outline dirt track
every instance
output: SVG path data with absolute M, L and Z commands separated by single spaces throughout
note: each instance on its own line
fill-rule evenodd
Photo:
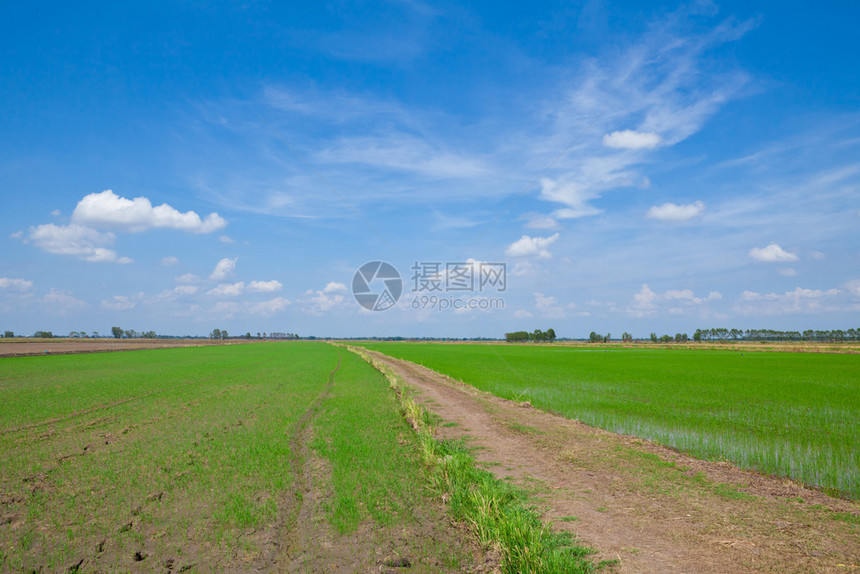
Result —
M 857 572 L 860 561 L 860 530 L 855 523 L 860 512 L 858 503 L 835 499 L 789 481 L 740 470 L 729 464 L 700 461 L 642 440 L 610 433 L 490 395 L 414 364 L 372 352 L 419 392 L 419 399 L 432 411 L 456 426 L 441 426 L 440 434 L 453 438 L 465 437 L 477 448 L 476 457 L 496 475 L 512 480 L 537 494 L 546 517 L 559 528 L 572 530 L 579 538 L 599 551 L 598 559 L 616 559 L 622 572 Z

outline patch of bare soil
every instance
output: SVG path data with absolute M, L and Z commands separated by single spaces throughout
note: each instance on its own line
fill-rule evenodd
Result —
M 450 522 L 441 502 L 416 501 L 409 520 L 400 525 L 384 527 L 368 522 L 361 525 L 354 533 L 340 534 L 333 529 L 326 518 L 326 504 L 334 495 L 329 486 L 331 471 L 326 461 L 315 454 L 309 445 L 313 435 L 313 422 L 331 392 L 339 365 L 330 373 L 327 385 L 309 406 L 290 433 L 291 461 L 295 478 L 292 488 L 280 501 L 278 521 L 256 539 L 264 550 L 249 568 L 240 568 L 235 571 L 308 573 L 420 574 L 466 572 L 490 574 L 497 571 L 497 560 L 481 551 L 463 527 Z M 450 548 L 468 563 L 465 568 L 451 567 L 445 557 L 432 551 L 440 547 Z
M 169 348 L 234 344 L 248 344 L 248 340 L 236 340 L 220 341 L 201 339 L 62 339 L 20 340 L 10 341 L 0 341 L 0 357 L 87 353 L 100 352 Z
M 860 563 L 860 530 L 856 523 L 860 510 L 858 503 L 837 499 L 787 480 L 741 470 L 729 464 L 701 461 L 637 438 L 617 435 L 520 404 L 495 397 L 413 363 L 373 353 L 419 392 L 417 399 L 450 424 L 439 428 L 445 438 L 465 438 L 476 448 L 476 458 L 498 477 L 511 480 L 535 493 L 545 515 L 559 529 L 571 530 L 582 541 L 598 550 L 597 559 L 617 559 L 620 572 L 856 572 Z

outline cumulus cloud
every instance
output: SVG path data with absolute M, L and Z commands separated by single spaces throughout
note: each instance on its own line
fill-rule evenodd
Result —
M 785 268 L 780 271 L 780 275 L 787 277 L 793 277 L 797 275 L 797 271 L 795 269 L 791 268 Z
M 225 279 L 226 277 L 234 275 L 236 266 L 237 258 L 224 258 L 219 260 L 209 278 L 216 281 Z
M 212 213 L 202 219 L 195 211 L 181 212 L 166 203 L 154 207 L 147 197 L 137 197 L 131 200 L 117 195 L 111 190 L 106 190 L 100 193 L 92 193 L 80 200 L 72 214 L 72 223 L 103 229 L 121 229 L 133 232 L 143 231 L 152 228 L 169 228 L 198 233 L 208 233 L 224 228 L 228 223 L 216 213 Z
M 241 306 L 235 302 L 221 301 L 214 304 L 210 311 L 210 313 L 218 315 L 226 319 L 232 318 L 235 314 L 241 310 Z
M 220 296 L 240 296 L 244 290 L 245 283 L 241 281 L 233 284 L 227 283 L 223 283 L 218 285 L 206 293 L 207 295 Z
M 226 235 L 222 235 L 218 237 L 219 241 L 226 244 L 230 244 L 235 243 L 235 240 L 230 237 Z
M 279 291 L 282 287 L 282 283 L 276 280 L 269 281 L 251 281 L 247 287 L 247 291 L 252 292 L 272 292 Z
M 834 312 L 842 309 L 839 302 L 840 290 L 835 288 L 827 290 L 805 289 L 798 287 L 791 291 L 780 294 L 774 293 L 762 294 L 751 291 L 744 291 L 734 307 L 735 311 L 742 314 L 752 315 L 811 314 L 825 312 Z
M 21 292 L 29 291 L 33 285 L 33 281 L 21 279 L 0 277 L 0 289 Z
M 670 202 L 665 203 L 659 206 L 652 206 L 647 213 L 648 218 L 671 222 L 681 222 L 690 220 L 702 214 L 705 209 L 705 204 L 701 201 L 697 201 L 690 204 L 682 204 L 680 205 Z
M 749 251 L 749 256 L 754 259 L 761 262 L 790 262 L 798 260 L 798 256 L 793 253 L 786 251 L 777 244 L 775 243 L 771 243 L 767 247 L 761 248 L 754 248 Z
M 655 147 L 660 143 L 661 139 L 658 134 L 649 132 L 641 132 L 629 130 L 617 131 L 603 135 L 603 145 L 610 148 L 635 150 L 642 149 L 651 149 Z
M 528 220 L 526 227 L 534 229 L 550 230 L 558 228 L 558 222 L 552 217 L 544 215 L 533 215 Z
M 511 257 L 524 257 L 551 258 L 551 253 L 546 249 L 559 238 L 559 233 L 553 235 L 545 238 L 537 237 L 531 237 L 527 235 L 523 235 L 520 239 L 514 242 L 507 247 L 505 254 Z
M 856 297 L 860 297 L 860 279 L 857 279 L 846 282 L 845 287 L 849 293 Z
M 633 301 L 627 309 L 627 313 L 634 317 L 652 317 L 657 315 L 661 305 L 665 303 L 674 306 L 668 311 L 672 314 L 682 314 L 686 312 L 685 308 L 696 308 L 703 309 L 707 303 L 722 300 L 722 294 L 716 291 L 712 291 L 705 297 L 697 297 L 691 289 L 674 290 L 668 290 L 661 294 L 654 291 L 647 284 L 643 284 L 638 293 L 634 294 Z
M 267 316 L 285 310 L 291 303 L 290 301 L 282 297 L 278 297 L 267 301 L 249 305 L 247 309 L 249 313 Z
M 347 287 L 342 283 L 334 282 L 330 282 L 321 290 L 309 290 L 305 292 L 302 302 L 305 311 L 314 315 L 320 315 L 331 310 L 345 305 L 346 301 L 345 297 L 342 293 L 346 293 Z
M 333 293 L 346 292 L 347 288 L 345 284 L 336 282 L 329 282 L 323 290 L 326 293 Z
M 98 262 L 132 263 L 131 259 L 127 257 L 119 257 L 115 251 L 106 247 L 115 242 L 115 235 L 109 232 L 103 233 L 88 227 L 73 223 L 68 225 L 45 224 L 30 228 L 28 237 L 28 241 L 32 241 L 35 245 L 44 251 L 56 254 L 74 256 L 86 261 Z
M 180 285 L 172 289 L 164 290 L 153 298 L 153 301 L 157 302 L 168 301 L 173 301 L 179 298 L 196 294 L 199 289 L 197 286 L 191 285 Z
M 175 278 L 174 281 L 179 284 L 191 284 L 196 283 L 200 281 L 199 277 L 192 273 L 187 273 L 182 275 Z
M 177 257 L 173 256 L 166 256 L 162 258 L 161 263 L 162 266 L 171 266 L 175 265 L 179 263 L 179 259 Z
M 85 309 L 87 305 L 85 302 L 75 297 L 67 292 L 52 288 L 49 293 L 42 298 L 43 303 L 51 307 L 53 312 L 61 316 L 64 316 Z
M 101 305 L 103 309 L 114 311 L 122 311 L 129 310 L 135 307 L 140 300 L 144 297 L 144 293 L 138 293 L 137 295 L 131 296 L 114 296 L 109 299 L 102 300 Z
M 517 310 L 513 315 L 517 318 L 528 318 L 533 317 L 533 314 L 526 310 Z

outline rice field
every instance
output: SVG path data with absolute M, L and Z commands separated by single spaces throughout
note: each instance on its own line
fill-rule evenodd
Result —
M 860 354 L 842 354 L 654 349 L 594 348 L 543 346 L 404 343 L 367 343 L 364 347 L 423 365 L 501 397 L 522 402 L 617 433 L 648 439 L 707 460 L 726 460 L 748 469 L 791 478 L 856 500 L 860 494 Z

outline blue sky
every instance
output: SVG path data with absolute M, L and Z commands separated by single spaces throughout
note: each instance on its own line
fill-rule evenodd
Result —
M 789 3 L 489 2 L 476 4 L 404 2 L 224 3 L 59 4 L 5 3 L 0 9 L 0 330 L 109 333 L 111 326 L 170 334 L 205 334 L 217 327 L 235 334 L 280 331 L 321 336 L 501 336 L 505 331 L 553 327 L 559 336 L 584 337 L 590 332 L 690 333 L 699 327 L 816 329 L 860 326 L 860 59 L 855 43 L 860 8 L 850 3 Z M 478 292 L 414 292 L 411 269 L 416 262 L 464 263 L 475 273 L 486 263 L 506 263 L 507 289 Z M 350 291 L 356 269 L 374 259 L 392 263 L 403 277 L 403 294 L 395 307 L 374 313 L 358 306 Z M 495 309 L 414 309 L 430 294 L 463 300 L 496 299 Z

